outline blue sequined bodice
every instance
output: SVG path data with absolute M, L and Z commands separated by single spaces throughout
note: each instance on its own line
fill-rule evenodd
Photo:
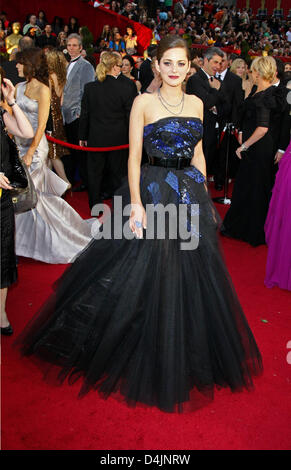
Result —
M 203 126 L 201 121 L 199 118 L 189 117 L 166 117 L 160 119 L 153 123 L 149 124 L 144 127 L 144 145 L 148 155 L 161 158 L 168 158 L 183 157 L 191 159 L 193 157 L 194 149 L 196 145 L 202 137 L 203 133 Z

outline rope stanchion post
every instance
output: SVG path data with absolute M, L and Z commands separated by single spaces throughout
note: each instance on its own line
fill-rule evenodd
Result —
M 226 149 L 225 171 L 224 195 L 223 197 L 217 197 L 213 198 L 213 201 L 226 205 L 230 205 L 231 204 L 231 200 L 229 196 L 228 197 L 229 176 L 229 156 L 230 142 L 231 136 L 235 128 L 234 124 L 232 123 L 227 123 L 225 127 L 226 129 L 227 146 Z

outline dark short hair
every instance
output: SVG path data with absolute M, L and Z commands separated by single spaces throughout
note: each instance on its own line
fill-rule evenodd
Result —
M 282 80 L 284 75 L 284 65 L 281 59 L 277 58 L 274 58 L 276 62 L 277 71 L 277 75 L 280 80 Z
M 208 59 L 208 60 L 212 59 L 215 55 L 217 55 L 222 58 L 224 57 L 224 52 L 219 48 L 214 46 L 212 47 L 211 47 L 204 52 L 203 57 L 204 58 Z
M 132 56 L 128 55 L 126 55 L 122 57 L 122 60 L 127 59 L 130 63 L 132 67 L 135 67 L 135 62 Z

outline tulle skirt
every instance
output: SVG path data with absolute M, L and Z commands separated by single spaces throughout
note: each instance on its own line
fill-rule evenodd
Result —
M 252 376 L 262 373 L 262 359 L 254 338 L 240 305 L 222 256 L 217 237 L 218 216 L 205 188 L 203 176 L 195 167 L 170 171 L 165 168 L 146 166 L 142 167 L 141 194 L 144 205 L 187 205 L 187 227 L 198 245 L 196 249 L 181 249 L 181 237 L 172 237 L 166 227 L 165 237 L 159 238 L 155 229 L 153 237 L 146 237 L 151 228 L 149 222 L 142 239 L 129 239 L 124 235 L 93 240 L 56 283 L 54 292 L 17 341 L 23 354 L 40 359 L 39 363 L 45 366 L 47 376 L 61 382 L 67 378 L 72 382 L 81 379 L 80 397 L 92 390 L 98 390 L 103 397 L 113 394 L 122 398 L 130 405 L 141 404 L 157 407 L 168 412 L 197 408 L 212 398 L 215 387 L 229 387 L 232 391 L 253 388 Z M 122 197 L 123 209 L 129 202 L 129 187 L 125 182 L 116 195 Z M 115 202 L 110 220 L 112 235 L 115 220 L 120 214 Z M 191 216 L 195 210 L 199 217 L 199 228 Z M 128 219 L 125 215 L 122 219 L 122 227 Z

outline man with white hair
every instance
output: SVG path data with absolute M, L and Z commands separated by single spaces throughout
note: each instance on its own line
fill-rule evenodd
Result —
M 81 111 L 81 102 L 84 90 L 86 84 L 95 80 L 95 72 L 93 66 L 81 56 L 82 46 L 82 42 L 81 38 L 78 34 L 72 33 L 67 40 L 67 47 L 68 53 L 71 59 L 67 69 L 67 81 L 64 88 L 62 110 L 65 124 L 65 128 L 68 142 L 77 145 L 79 144 L 78 134 L 79 130 L 79 119 Z M 72 149 L 70 155 L 63 157 L 63 161 L 68 178 L 72 185 L 74 185 L 76 169 L 78 168 L 81 179 L 81 185 L 74 189 L 78 191 L 84 191 L 87 186 L 87 173 L 86 152 Z

